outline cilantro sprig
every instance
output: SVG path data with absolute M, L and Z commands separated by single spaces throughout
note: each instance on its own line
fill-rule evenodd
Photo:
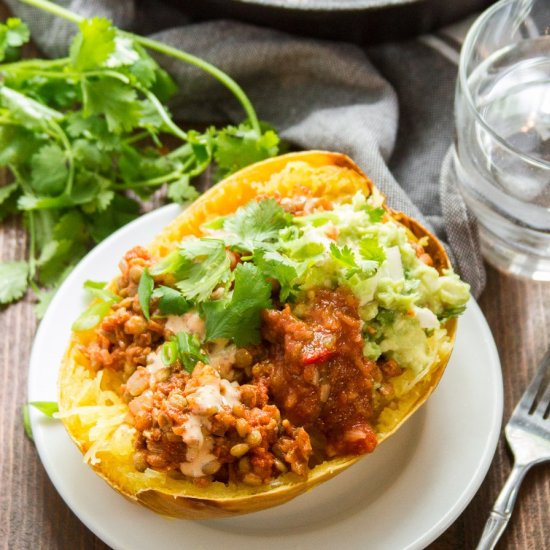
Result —
M 29 247 L 26 261 L 0 263 L 0 305 L 20 299 L 30 285 L 40 301 L 36 312 L 43 312 L 57 287 L 88 249 L 118 228 L 138 216 L 141 210 L 139 199 L 147 200 L 160 186 L 166 186 L 168 199 L 184 204 L 198 195 L 191 182 L 213 163 L 220 177 L 251 163 L 277 154 L 279 138 L 273 130 L 260 123 L 249 99 L 236 82 L 220 70 L 202 59 L 162 43 L 117 29 L 108 19 L 94 17 L 87 19 L 46 0 L 23 0 L 30 5 L 73 22 L 79 28 L 66 57 L 58 59 L 18 59 L 22 47 L 30 38 L 27 25 L 13 17 L 0 26 L 0 164 L 8 169 L 14 181 L 0 188 L 0 221 L 11 215 L 22 216 L 29 235 Z M 212 127 L 200 132 L 181 128 L 172 118 L 166 102 L 178 91 L 174 81 L 149 54 L 149 49 L 191 64 L 213 76 L 231 92 L 244 110 L 247 120 L 239 125 L 219 129 Z
M 225 240 L 229 245 L 238 250 L 246 252 L 252 252 L 256 249 L 273 248 L 273 244 L 277 239 L 280 230 L 290 225 L 293 217 L 287 212 L 273 199 L 258 201 L 252 201 L 240 209 L 233 215 L 224 220 L 223 228 L 229 234 Z
M 235 270 L 234 288 L 231 297 L 227 297 L 221 300 L 210 301 L 206 302 L 202 306 L 206 322 L 206 340 L 208 341 L 220 338 L 227 338 L 233 340 L 237 346 L 243 346 L 260 343 L 260 315 L 262 310 L 271 307 L 271 285 L 256 266 L 250 263 L 238 264 Z

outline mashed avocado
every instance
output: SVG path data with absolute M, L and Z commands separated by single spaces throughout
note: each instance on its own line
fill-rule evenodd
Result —
M 401 367 L 411 369 L 418 375 L 436 359 L 438 347 L 445 333 L 440 323 L 463 312 L 469 297 L 469 287 L 450 269 L 441 274 L 429 264 L 429 257 L 421 255 L 423 242 L 411 242 L 411 236 L 407 229 L 387 217 L 376 196 L 366 197 L 358 192 L 350 203 L 334 204 L 332 209 L 294 218 L 293 224 L 280 232 L 277 248 L 283 256 L 297 265 L 298 278 L 292 283 L 301 290 L 317 287 L 347 286 L 359 299 L 365 344 L 363 354 L 374 361 L 382 355 L 396 360 Z

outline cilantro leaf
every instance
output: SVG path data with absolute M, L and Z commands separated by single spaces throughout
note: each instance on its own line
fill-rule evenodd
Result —
M 35 228 L 35 239 L 36 247 L 39 252 L 45 247 L 50 240 L 54 238 L 54 229 L 57 222 L 55 213 L 48 210 L 41 210 L 32 214 Z M 24 220 L 28 222 L 29 218 L 27 215 Z M 63 238 L 63 235 L 58 235 L 59 238 Z
M 19 195 L 19 184 L 15 182 L 6 186 L 0 187 L 0 221 L 4 220 L 7 217 L 16 213 L 17 213 L 17 203 Z
M 109 205 L 106 209 L 94 214 L 93 218 L 89 220 L 90 225 L 89 227 L 90 233 L 95 242 L 99 242 L 119 228 L 133 220 L 139 215 L 139 204 L 132 198 L 116 193 Z
M 358 265 L 353 250 L 348 246 L 338 247 L 335 243 L 331 243 L 330 248 L 330 253 L 333 259 L 337 261 L 340 265 L 344 267 L 345 271 L 344 271 L 346 279 L 350 279 L 356 273 L 360 270 L 362 266 Z
M 197 198 L 198 193 L 194 187 L 189 184 L 189 175 L 184 175 L 183 177 L 176 181 L 170 184 L 168 188 L 168 196 L 171 200 L 180 204 L 185 204 Z
M 111 184 L 109 180 L 96 173 L 91 172 L 80 168 L 76 175 L 70 196 L 74 204 L 82 205 L 82 211 L 88 214 L 94 214 L 102 212 L 108 208 L 115 197 L 115 192 L 110 188 Z
M 218 165 L 221 174 L 225 176 L 238 170 L 248 165 L 276 155 L 278 151 L 279 139 L 277 135 L 273 130 L 269 129 L 264 130 L 260 136 L 247 123 L 243 123 L 237 127 L 229 126 L 214 134 L 213 139 L 215 146 L 214 157 Z
M 5 25 L 7 29 L 7 34 L 6 38 L 8 46 L 16 48 L 21 46 L 29 41 L 30 37 L 30 32 L 28 26 L 18 18 L 10 17 L 12 18 L 8 18 Z
M 136 91 L 129 86 L 118 80 L 110 78 L 100 78 L 96 80 L 88 79 L 84 81 L 85 94 L 84 113 L 86 117 L 93 114 L 103 114 L 106 119 L 109 131 L 119 134 L 124 131 L 130 131 L 138 125 L 141 112 L 141 107 L 137 99 Z
M 153 274 L 172 273 L 176 279 L 176 286 L 186 299 L 202 302 L 208 299 L 213 291 L 218 285 L 226 283 L 231 278 L 230 261 L 225 249 L 225 244 L 219 239 L 187 239 L 182 242 L 179 250 L 169 256 L 152 270 Z
M 375 208 L 369 205 L 365 205 L 364 209 L 366 212 L 371 223 L 377 223 L 381 222 L 386 212 L 384 208 L 379 207 Z
M 77 139 L 73 142 L 72 153 L 76 161 L 77 161 L 86 169 L 97 172 L 104 172 L 112 169 L 112 160 L 110 155 L 106 151 L 99 148 L 91 141 L 84 139 Z
M 150 274 L 148 268 L 144 268 L 140 279 L 137 291 L 140 306 L 145 317 L 148 321 L 150 318 L 150 302 L 153 292 L 154 286 L 154 282 L 153 278 Z
M 18 57 L 19 48 L 28 41 L 30 37 L 30 33 L 27 25 L 17 18 L 8 18 L 5 24 L 0 24 L 0 61 L 7 60 L 12 60 Z
M 74 242 L 68 239 L 52 240 L 47 243 L 42 250 L 37 262 L 40 282 L 45 285 L 50 285 L 55 283 L 65 267 L 75 264 L 75 260 L 81 257 L 84 253 L 85 249 L 82 245 L 78 251 Z
M 4 204 L 13 194 L 18 188 L 18 184 L 14 181 L 13 183 L 6 185 L 0 187 L 0 205 Z
M 5 85 L 0 85 L 0 103 L 10 111 L 10 116 L 13 121 L 22 124 L 26 129 L 41 130 L 52 120 L 59 120 L 63 118 L 63 114 L 56 110 L 44 105 L 20 92 L 10 88 Z
M 55 225 L 47 229 L 48 235 L 44 242 L 39 244 L 40 254 L 37 263 L 40 282 L 48 286 L 56 285 L 65 277 L 66 272 L 86 253 L 89 236 L 83 216 L 77 211 L 71 211 L 61 216 Z
M 66 129 L 68 135 L 73 138 L 81 137 L 87 140 L 101 151 L 112 151 L 117 150 L 120 145 L 120 138 L 111 132 L 107 125 L 107 121 L 99 114 L 85 116 L 82 111 L 68 114 L 66 118 L 67 122 Z
M 178 86 L 169 74 L 157 65 L 155 73 L 155 80 L 150 89 L 157 97 L 161 102 L 166 102 L 178 92 Z M 136 75 L 139 80 L 139 73 Z M 136 74 L 136 70 L 132 72 Z
M 178 290 L 165 286 L 161 285 L 153 291 L 152 297 L 158 299 L 158 308 L 161 315 L 181 315 L 187 312 L 191 307 L 189 303 Z
M 255 248 L 261 248 L 276 241 L 279 231 L 292 223 L 292 216 L 287 212 L 272 198 L 258 202 L 253 200 L 245 206 L 238 209 L 234 215 L 226 217 L 223 227 L 229 234 L 226 238 L 226 242 L 242 251 L 253 252 Z
M 115 36 L 114 41 L 114 47 L 105 63 L 105 66 L 112 68 L 135 64 L 141 57 L 134 47 L 134 43 L 131 38 L 122 36 Z
M 158 68 L 154 60 L 142 51 L 138 49 L 139 58 L 133 63 L 129 69 L 131 73 L 141 85 L 148 89 L 154 84 L 157 78 L 156 72 Z
M 56 239 L 66 239 L 68 238 L 72 240 L 83 241 L 87 238 L 88 233 L 85 220 L 83 216 L 80 212 L 74 210 L 66 213 L 61 216 L 53 227 L 52 232 L 52 236 Z
M 0 166 L 15 165 L 25 164 L 34 154 L 45 141 L 41 137 L 21 126 L 11 125 L 9 126 L 0 126 Z
M 220 338 L 227 338 L 233 340 L 237 346 L 244 346 L 259 343 L 260 336 L 261 310 L 272 307 L 271 298 L 272 286 L 255 265 L 248 263 L 239 264 L 235 270 L 235 282 L 231 298 L 215 301 L 206 302 L 202 305 L 206 323 L 206 340 L 210 341 Z
M 0 262 L 0 304 L 6 304 L 22 297 L 26 292 L 28 285 L 28 281 L 29 267 L 27 263 L 22 261 L 14 262 Z
M 115 38 L 116 32 L 110 21 L 104 18 L 94 17 L 95 18 L 84 20 L 80 25 L 80 31 L 74 38 L 70 48 L 70 54 L 71 62 L 76 69 L 85 71 L 93 68 L 100 67 L 104 64 L 115 49 Z
M 360 240 L 359 247 L 360 253 L 363 259 L 371 261 L 376 261 L 379 265 L 386 259 L 386 255 L 384 250 L 379 243 L 378 239 L 375 237 L 370 238 L 364 238 Z
M 39 194 L 54 195 L 58 195 L 64 190 L 68 175 L 68 169 L 66 156 L 64 151 L 55 143 L 51 143 L 43 146 L 31 159 L 31 184 L 34 190 Z
M 47 290 L 42 290 L 39 292 L 37 297 L 38 299 L 34 309 L 36 317 L 39 319 L 43 318 L 50 304 L 58 289 L 55 287 Z
M 254 264 L 257 266 L 266 278 L 272 278 L 278 281 L 280 285 L 280 290 L 279 294 L 281 302 L 285 302 L 289 297 L 297 292 L 296 280 L 302 273 L 306 266 L 305 264 L 300 264 L 283 255 L 276 251 L 267 251 L 259 249 L 254 252 L 253 259 Z
M 340 248 L 334 243 L 330 243 L 330 254 L 334 259 L 345 267 L 349 269 L 354 269 L 358 267 L 353 250 L 349 246 L 345 246 Z

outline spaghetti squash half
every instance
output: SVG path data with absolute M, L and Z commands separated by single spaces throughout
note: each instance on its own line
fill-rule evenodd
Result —
M 421 224 L 389 208 L 380 192 L 350 159 L 340 154 L 313 151 L 285 155 L 250 166 L 212 187 L 146 246 L 131 249 L 120 262 L 120 274 L 107 286 L 88 284 L 96 299 L 77 321 L 59 376 L 59 415 L 88 464 L 121 494 L 160 513 L 181 518 L 207 518 L 252 512 L 283 503 L 347 468 L 394 433 L 434 390 L 450 357 L 458 317 L 469 298 L 468 286 L 453 272 L 443 246 Z

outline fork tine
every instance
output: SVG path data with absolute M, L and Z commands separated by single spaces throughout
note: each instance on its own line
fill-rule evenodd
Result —
M 550 366 L 550 346 L 544 356 L 535 375 L 519 402 L 514 412 L 518 411 L 521 409 L 527 409 L 530 415 L 534 410 L 536 403 L 536 399 L 541 385 L 545 379 Z
M 534 404 L 536 407 L 534 414 L 539 416 L 544 417 L 548 408 L 550 401 L 550 369 L 547 369 L 545 377 L 541 381 L 540 389 L 538 395 L 540 396 Z

